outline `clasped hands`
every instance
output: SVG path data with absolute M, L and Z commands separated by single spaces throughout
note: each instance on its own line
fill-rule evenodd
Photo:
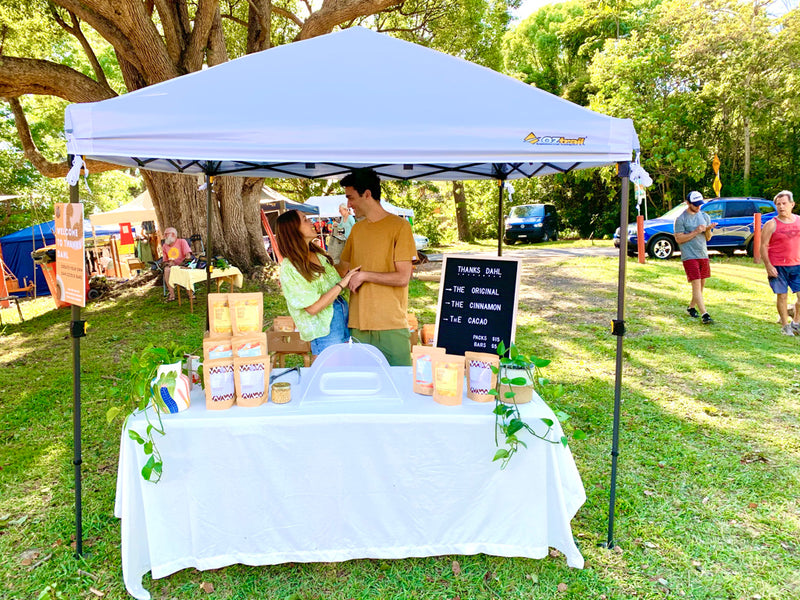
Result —
M 703 224 L 697 226 L 695 230 L 695 232 L 700 233 L 704 233 L 705 231 L 714 229 L 717 225 L 716 221 L 707 226 Z
M 349 270 L 342 278 L 340 282 L 342 286 L 348 287 L 354 293 L 366 280 L 366 274 L 360 272 L 361 267 L 357 266 Z

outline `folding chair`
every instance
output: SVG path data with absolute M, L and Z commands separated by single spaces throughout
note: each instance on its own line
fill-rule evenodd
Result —
M 189 239 L 189 245 L 192 251 L 192 253 L 195 257 L 204 256 L 205 254 L 205 249 L 203 239 L 200 234 L 193 234 Z

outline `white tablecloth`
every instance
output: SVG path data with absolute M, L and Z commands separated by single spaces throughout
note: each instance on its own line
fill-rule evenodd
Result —
M 584 561 L 572 537 L 570 521 L 586 498 L 583 486 L 569 449 L 530 438 L 504 471 L 492 459 L 495 452 L 493 403 L 476 403 L 466 399 L 462 406 L 448 407 L 411 392 L 411 367 L 391 368 L 404 402 L 392 405 L 377 402 L 301 403 L 296 372 L 285 377 L 293 383 L 293 401 L 287 404 L 207 412 L 202 396 L 195 395 L 190 410 L 164 418 L 167 435 L 157 441 L 164 463 L 163 479 L 157 484 L 145 482 L 139 473 L 145 459 L 139 446 L 122 433 L 115 513 L 121 522 L 123 577 L 129 593 L 138 599 L 150 598 L 140 581 L 148 570 L 158 579 L 190 566 L 204 571 L 234 564 L 263 565 L 290 562 L 328 562 L 362 558 L 397 558 L 482 553 L 498 556 L 544 558 L 551 546 L 564 553 L 570 566 L 582 568 Z M 526 422 L 544 428 L 538 417 L 556 418 L 545 404 L 537 399 L 521 408 Z M 142 415 L 132 418 L 128 425 L 143 433 Z

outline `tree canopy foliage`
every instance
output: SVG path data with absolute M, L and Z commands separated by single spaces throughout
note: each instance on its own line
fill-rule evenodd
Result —
M 708 197 L 714 197 L 711 160 L 717 154 L 721 162 L 722 194 L 772 197 L 779 189 L 796 188 L 800 182 L 797 167 L 800 121 L 797 96 L 799 50 L 798 8 L 776 17 L 768 0 L 644 0 L 614 3 L 578 0 L 543 8 L 506 35 L 504 43 L 506 71 L 602 113 L 633 119 L 640 139 L 643 164 L 655 181 L 648 193 L 650 203 L 658 213 L 682 200 L 691 189 L 699 189 Z M 605 173 L 598 172 L 548 178 L 523 185 L 529 200 L 555 201 L 573 227 L 583 234 L 609 234 L 615 226 L 616 182 Z

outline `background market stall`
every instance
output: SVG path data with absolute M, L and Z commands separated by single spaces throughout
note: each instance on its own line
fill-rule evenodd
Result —
M 0 238 L 4 260 L 9 268 L 21 282 L 26 279 L 35 283 L 37 295 L 49 295 L 50 292 L 42 274 L 36 268 L 31 255 L 35 250 L 55 244 L 54 221 L 49 221 L 41 224 L 36 224 Z M 100 236 L 119 235 L 119 228 L 115 226 L 95 227 L 94 235 Z M 84 219 L 84 238 L 90 238 L 93 234 L 92 227 L 89 219 Z

